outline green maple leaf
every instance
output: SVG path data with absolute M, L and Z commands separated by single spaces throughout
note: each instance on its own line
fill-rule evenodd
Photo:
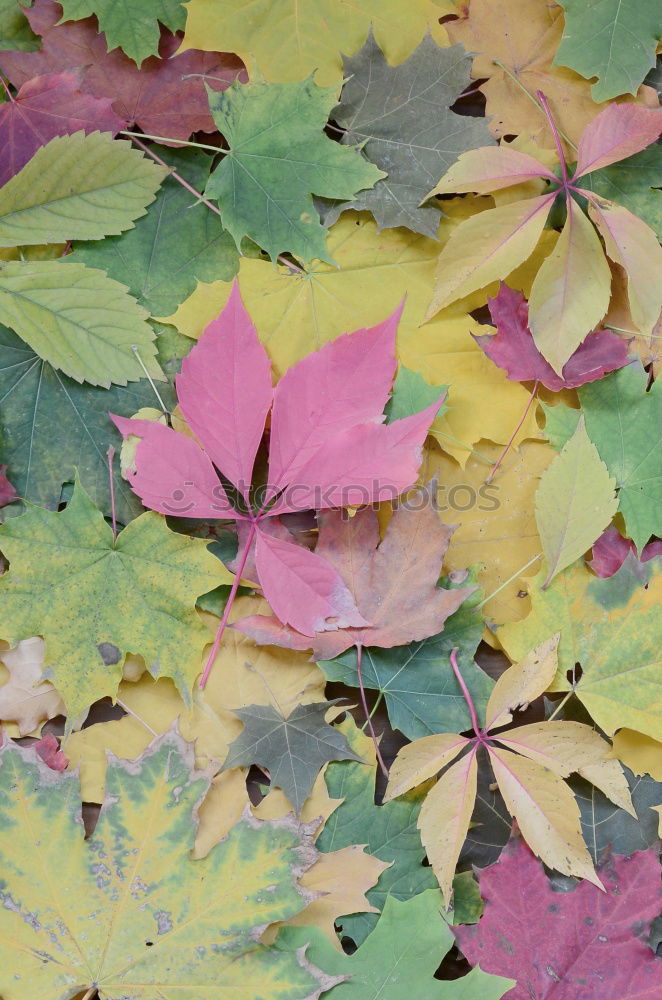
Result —
M 662 438 L 653 430 L 662 426 L 662 386 L 656 380 L 647 392 L 648 377 L 640 363 L 633 363 L 599 381 L 583 387 L 578 391 L 588 433 L 610 473 L 616 480 L 620 508 L 629 535 L 634 541 L 639 551 L 652 535 L 662 533 Z
M 218 199 L 224 225 L 239 246 L 242 238 L 247 235 L 274 259 L 281 253 L 288 251 L 305 260 L 316 258 L 333 264 L 326 250 L 326 232 L 320 223 L 311 195 L 342 200 L 352 199 L 359 190 L 374 185 L 384 174 L 352 148 L 346 148 L 330 140 L 323 132 L 336 98 L 336 88 L 320 88 L 310 78 L 297 83 L 267 84 L 260 82 L 241 84 L 236 81 L 223 92 L 208 91 L 211 112 L 230 149 L 212 174 L 205 191 L 206 198 Z
M 342 733 L 325 722 L 325 714 L 334 701 L 299 705 L 286 718 L 271 705 L 253 705 L 233 711 L 244 722 L 244 729 L 231 745 L 222 769 L 257 764 L 266 768 L 270 773 L 272 785 L 279 787 L 294 805 L 297 815 L 310 794 L 320 769 L 327 761 L 348 759 L 361 760 L 349 747 Z
M 190 700 L 190 688 L 198 672 L 200 657 L 210 636 L 195 612 L 195 598 L 218 584 L 220 563 L 207 549 L 206 543 L 171 531 L 161 516 L 149 511 L 137 518 L 114 539 L 111 527 L 76 480 L 72 498 L 61 514 L 34 507 L 0 526 L 0 548 L 10 563 L 10 570 L 0 577 L 0 597 L 3 609 L 3 635 L 12 645 L 32 635 L 45 637 L 47 674 L 64 699 L 71 728 L 76 718 L 98 699 L 116 694 L 126 652 L 142 655 L 152 676 L 171 677 L 185 700 Z
M 106 512 L 110 512 L 110 498 L 107 448 L 112 442 L 118 451 L 122 440 L 108 415 L 109 411 L 129 418 L 140 409 L 157 403 L 153 388 L 146 379 L 107 389 L 78 382 L 58 371 L 40 358 L 13 332 L 0 325 L 0 422 L 3 429 L 0 456 L 9 467 L 12 482 L 19 496 L 41 506 L 56 510 L 61 500 L 63 483 L 73 481 L 76 468 L 85 488 L 96 505 Z M 117 458 L 114 464 L 114 485 L 117 519 L 124 525 L 144 511 L 141 503 L 122 476 Z M 176 400 L 170 383 L 160 383 L 159 392 L 168 408 L 173 408 Z
M 81 261 L 87 265 L 105 270 L 109 276 L 125 285 L 151 315 L 168 316 L 195 290 L 198 281 L 231 280 L 237 270 L 239 257 L 233 240 L 223 227 L 219 218 L 202 203 L 196 203 L 195 198 L 169 175 L 163 183 L 147 213 L 135 223 L 135 227 L 120 235 L 94 243 L 76 243 L 72 254 L 65 258 L 66 262 Z M 209 176 L 211 159 L 199 150 L 173 150 L 167 152 L 168 163 L 197 190 L 203 190 Z
M 429 385 L 419 373 L 400 363 L 393 386 L 391 397 L 385 407 L 386 422 L 388 423 L 420 412 L 439 399 L 443 393 L 449 389 L 449 385 Z M 437 411 L 437 419 L 447 411 L 448 405 L 444 402 Z
M 352 956 L 339 952 L 317 928 L 283 928 L 276 945 L 290 950 L 307 945 L 306 954 L 308 959 L 330 974 L 352 977 L 334 987 L 334 1000 L 401 1000 L 406 995 L 427 1000 L 498 1000 L 515 985 L 513 981 L 486 973 L 476 966 L 467 976 L 451 982 L 436 981 L 434 975 L 443 957 L 454 944 L 454 936 L 441 914 L 443 900 L 439 890 L 427 890 L 406 901 L 400 901 L 392 896 L 388 898 L 375 929 Z
M 384 696 L 391 725 L 412 740 L 444 731 L 461 732 L 471 726 L 471 719 L 465 698 L 450 665 L 449 655 L 453 648 L 458 648 L 462 672 L 480 716 L 482 716 L 494 683 L 472 660 L 481 638 L 484 625 L 481 615 L 475 608 L 481 598 L 477 591 L 445 623 L 444 631 L 435 636 L 404 646 L 390 648 L 364 647 L 362 659 L 362 678 L 364 687 L 379 691 Z M 330 681 L 338 681 L 355 688 L 359 686 L 356 657 L 357 651 L 353 648 L 329 661 L 319 661 L 319 665 Z
M 149 56 L 158 54 L 160 34 L 160 23 L 174 32 L 185 29 L 186 13 L 181 0 L 110 0 L 61 0 L 63 11 L 63 20 L 78 20 L 93 15 L 97 18 L 100 31 L 104 32 L 109 51 L 119 46 L 126 55 L 138 65 Z
M 655 66 L 657 44 L 662 35 L 662 8 L 649 0 L 558 0 L 565 13 L 565 28 L 554 61 L 556 65 L 567 66 L 587 79 L 598 77 L 591 89 L 593 99 L 599 104 L 626 93 L 635 94 L 650 69 Z
M 314 850 L 291 819 L 272 824 L 243 818 L 202 861 L 190 858 L 196 831 L 195 811 L 209 783 L 206 775 L 194 772 L 192 749 L 172 730 L 153 744 L 138 761 L 125 762 L 112 757 L 108 767 L 106 800 L 94 833 L 86 840 L 81 814 L 78 773 L 55 775 L 28 749 L 9 743 L 0 753 L 1 897 L 0 916 L 0 993 L 9 1000 L 64 1000 L 85 994 L 104 1000 L 152 1000 L 156 997 L 260 997 L 266 1000 L 312 1000 L 335 983 L 295 953 L 259 945 L 259 936 L 265 925 L 297 915 L 307 903 L 296 879 L 314 861 Z
M 438 180 L 465 150 L 495 143 L 484 119 L 460 116 L 449 109 L 470 82 L 471 58 L 461 45 L 441 49 L 428 34 L 407 60 L 397 66 L 390 66 L 371 32 L 362 49 L 352 57 L 345 57 L 343 65 L 346 80 L 339 103 L 331 115 L 346 131 L 342 141 L 353 145 L 362 143 L 365 157 L 388 174 L 374 186 L 360 193 L 355 201 L 332 208 L 325 220 L 330 224 L 346 208 L 370 210 L 380 229 L 402 226 L 436 239 L 440 213 L 436 203 L 421 204 Z

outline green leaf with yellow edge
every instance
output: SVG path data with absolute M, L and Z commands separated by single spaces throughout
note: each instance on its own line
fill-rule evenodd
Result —
M 616 574 L 608 579 L 598 579 L 580 562 L 560 573 L 545 592 L 540 588 L 545 574 L 540 574 L 530 585 L 531 611 L 524 620 L 498 629 L 498 638 L 509 657 L 515 661 L 551 634 L 560 631 L 559 672 L 550 690 L 563 691 L 571 689 L 570 677 L 577 663 L 582 667 L 581 677 L 575 682 L 574 691 L 597 724 L 610 735 L 620 728 L 628 728 L 657 739 L 662 701 L 659 607 L 662 591 L 662 574 L 652 562 L 640 565 L 631 553 Z
M 378 233 L 375 222 L 365 213 L 346 212 L 328 233 L 328 250 L 338 267 L 315 261 L 304 275 L 261 260 L 242 258 L 238 277 L 241 294 L 278 376 L 306 355 L 348 331 L 377 324 L 405 298 L 398 336 L 399 360 L 410 369 L 424 373 L 426 382 L 451 385 L 447 408 L 431 427 L 445 450 L 464 463 L 476 442 L 487 434 L 494 441 L 506 444 L 524 411 L 529 394 L 522 385 L 508 380 L 505 374 L 487 359 L 470 334 L 484 332 L 469 315 L 465 305 L 459 304 L 422 326 L 439 252 L 439 242 L 399 228 Z M 228 300 L 232 284 L 221 281 L 201 285 L 167 320 L 188 336 L 198 337 L 209 322 L 216 317 Z M 439 233 L 442 242 L 468 211 L 476 211 L 476 199 L 464 198 L 444 202 L 448 218 L 441 222 Z M 515 441 L 540 436 L 532 409 Z M 513 287 L 531 287 L 529 272 L 521 282 L 511 280 Z M 469 305 L 472 310 L 482 302 Z
M 615 493 L 615 480 L 610 476 L 595 447 L 587 435 L 584 420 L 580 418 L 578 427 L 559 455 L 542 475 L 536 495 L 536 520 L 547 564 L 548 574 L 542 587 L 546 588 L 554 577 L 588 550 L 611 521 L 619 505 Z
M 433 977 L 443 957 L 454 945 L 454 936 L 443 916 L 443 899 L 438 890 L 430 889 L 404 901 L 389 896 L 375 929 L 352 955 L 340 954 L 318 929 L 300 928 L 285 928 L 279 934 L 277 945 L 291 950 L 305 946 L 307 958 L 330 974 L 351 977 L 334 988 L 334 1000 L 401 1000 L 406 995 L 427 1000 L 498 1000 L 515 985 L 514 981 L 486 973 L 477 967 L 464 976 L 451 982 L 442 982 Z
M 122 673 L 122 663 L 127 652 L 140 653 L 153 677 L 170 677 L 185 700 L 190 702 L 190 692 L 208 635 L 195 610 L 195 597 L 216 585 L 223 571 L 220 563 L 207 549 L 206 543 L 171 531 L 161 516 L 149 511 L 130 523 L 114 541 L 112 529 L 77 481 L 72 498 L 61 514 L 34 507 L 0 526 L 0 548 L 10 563 L 9 571 L 0 577 L 4 637 L 13 645 L 25 637 L 41 634 L 46 642 L 45 660 L 50 668 L 48 677 L 59 691 L 67 708 L 69 730 L 90 704 L 106 696 L 115 697 Z
M 23 4 L 17 0 L 0 0 L 0 51 L 5 50 L 34 51 L 39 48 L 39 40 L 32 32 L 22 9 L 31 5 L 31 0 L 24 0 Z
M 0 308 L 4 323 L 16 332 L 40 358 L 76 381 L 108 388 L 112 383 L 122 385 L 145 378 L 137 354 L 153 378 L 161 380 L 165 378 L 158 363 L 155 330 L 146 322 L 147 314 L 127 292 L 125 287 L 107 276 L 103 271 L 76 264 L 45 260 L 30 262 L 13 261 L 0 264 Z
M 326 246 L 327 232 L 321 224 L 313 200 L 313 194 L 327 199 L 350 200 L 363 188 L 370 188 L 385 174 L 359 154 L 358 147 L 341 146 L 326 135 L 324 129 L 336 101 L 336 87 L 320 88 L 310 78 L 296 83 L 275 84 L 235 82 L 221 93 L 207 87 L 210 109 L 216 123 L 230 147 L 212 173 L 205 189 L 205 197 L 219 200 L 222 222 L 239 247 L 244 236 L 248 236 L 275 260 L 284 251 L 308 261 L 314 259 L 333 263 Z
M 5 1000 L 64 1000 L 87 993 L 108 1000 L 130 996 L 136 1000 L 175 995 L 242 1000 L 311 1000 L 334 983 L 295 953 L 262 947 L 257 941 L 263 926 L 299 913 L 307 901 L 296 880 L 314 861 L 315 851 L 294 822 L 262 823 L 245 816 L 204 860 L 190 858 L 197 806 L 207 786 L 208 776 L 192 771 L 192 752 L 178 735 L 170 731 L 132 765 L 113 759 L 108 770 L 106 802 L 93 835 L 86 841 L 81 817 L 78 778 L 74 773 L 55 775 L 29 749 L 6 745 L 0 755 L 0 802 L 3 905 L 0 909 L 0 990 Z
M 142 0 L 138 3 L 119 3 L 114 0 L 62 0 L 63 20 L 78 20 L 94 15 L 97 19 L 100 31 L 104 33 L 108 50 L 118 47 L 139 66 L 145 58 L 159 53 L 160 23 L 174 32 L 185 28 L 186 12 L 180 0 Z
M 127 141 L 113 139 L 109 133 L 76 133 L 54 138 L 39 149 L 23 168 L 0 189 L 0 247 L 56 243 L 71 239 L 96 240 L 132 228 L 134 220 L 145 214 L 167 172 L 165 168 L 156 165 Z
M 343 78 L 342 53 L 353 53 L 363 45 L 371 25 L 376 39 L 391 64 L 399 63 L 409 56 L 428 30 L 439 44 L 448 45 L 448 36 L 438 21 L 443 15 L 456 12 L 451 0 L 413 0 L 404 9 L 401 0 L 357 0 L 351 3 L 335 0 L 188 0 L 185 7 L 187 18 L 183 48 L 236 52 L 251 69 L 254 60 L 267 81 L 298 81 L 314 72 L 319 85 L 340 84 Z

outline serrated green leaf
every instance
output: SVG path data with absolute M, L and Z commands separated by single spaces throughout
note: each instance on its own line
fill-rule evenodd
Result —
M 385 407 L 386 423 L 418 413 L 437 400 L 450 387 L 446 385 L 429 385 L 418 372 L 410 369 L 401 363 L 398 368 L 397 374 L 393 386 L 392 395 Z M 440 407 L 437 413 L 437 418 L 441 417 L 448 407 L 445 401 Z
M 639 363 L 629 365 L 599 381 L 583 387 L 578 391 L 588 433 L 611 474 L 615 477 L 618 490 L 619 508 L 624 518 L 627 531 L 640 551 L 651 535 L 662 535 L 662 439 L 658 431 L 662 423 L 662 385 L 658 379 L 647 391 L 648 376 Z
M 124 53 L 138 65 L 149 56 L 159 54 L 160 23 L 174 32 L 185 29 L 186 13 L 181 0 L 141 0 L 137 2 L 119 3 L 115 0 L 61 0 L 64 14 L 63 20 L 78 20 L 93 15 L 97 18 L 100 30 L 105 33 L 108 50 L 120 47 Z
M 352 199 L 359 190 L 374 185 L 384 174 L 363 158 L 356 149 L 341 146 L 327 137 L 323 131 L 336 99 L 335 87 L 321 88 L 310 78 L 294 84 L 235 83 L 223 92 L 208 91 L 211 113 L 231 148 L 212 174 L 205 191 L 206 198 L 218 199 L 224 225 L 239 246 L 243 236 L 249 236 L 275 260 L 279 254 L 288 251 L 305 260 L 318 259 L 332 263 L 326 249 L 326 231 L 321 225 L 311 195 L 340 200 Z
M 59 514 L 36 507 L 0 526 L 0 548 L 10 563 L 10 570 L 0 577 L 0 589 L 3 611 L 3 637 L 13 644 L 31 635 L 42 635 L 46 642 L 45 662 L 49 665 L 49 675 L 67 706 L 69 727 L 92 703 L 105 696 L 114 697 L 122 674 L 122 665 L 126 652 L 140 654 L 153 677 L 171 677 L 186 701 L 199 667 L 202 651 L 210 636 L 195 612 L 195 598 L 218 584 L 222 566 L 203 541 L 170 531 L 163 517 L 148 511 L 125 528 L 114 541 L 112 530 L 78 482 L 66 509 Z
M 310 792 L 322 766 L 330 760 L 361 759 L 348 747 L 344 734 L 326 723 L 325 714 L 334 702 L 323 702 L 298 706 L 286 717 L 271 705 L 251 705 L 233 712 L 244 722 L 244 729 L 230 746 L 222 770 L 239 766 L 250 766 L 254 764 L 267 768 L 273 785 L 280 788 L 294 806 L 298 816 Z
M 146 321 L 147 314 L 129 295 L 124 286 L 107 277 L 104 272 L 78 264 L 66 265 L 61 261 L 0 262 L 0 306 L 3 321 L 24 339 L 41 358 L 77 381 L 107 387 L 112 383 L 123 385 L 143 378 L 145 374 L 133 346 L 152 378 L 163 379 L 163 374 L 156 358 L 155 332 Z
M 0 0 L 0 51 L 5 50 L 34 51 L 39 48 L 39 40 L 33 33 L 21 8 L 31 6 L 31 0 L 26 0 L 22 4 L 15 0 Z
M 581 417 L 576 430 L 559 455 L 543 473 L 535 498 L 536 521 L 549 573 L 542 587 L 546 588 L 554 577 L 578 558 L 589 548 L 611 521 L 618 507 L 618 500 L 614 492 L 615 481 L 610 475 L 595 446 L 587 435 L 583 417 Z
M 113 140 L 109 133 L 76 133 L 56 137 L 38 150 L 25 166 L 0 189 L 0 248 L 65 242 L 70 239 L 95 240 L 132 228 L 134 220 L 145 214 L 167 172 L 149 160 L 126 140 Z
M 126 285 L 129 290 L 152 315 L 165 316 L 175 311 L 178 305 L 194 292 L 198 281 L 231 280 L 237 271 L 239 256 L 232 237 L 224 230 L 219 218 L 171 177 L 167 176 L 145 216 L 137 221 L 135 227 L 119 236 L 109 237 L 100 242 L 75 244 L 73 254 L 64 259 L 68 262 L 80 262 L 105 270 L 109 276 Z M 173 150 L 167 150 L 168 163 L 197 190 L 203 190 L 208 179 L 211 159 L 199 150 Z
M 545 424 L 543 432 L 553 447 L 560 452 L 563 447 L 570 439 L 575 432 L 581 416 L 581 410 L 572 408 L 562 403 L 550 405 L 540 401 L 545 417 Z
M 662 144 L 653 144 L 641 152 L 607 167 L 584 176 L 581 181 L 583 187 L 623 206 L 642 219 L 656 232 L 658 239 L 662 240 L 662 194 L 659 189 L 662 185 Z
M 19 496 L 40 506 L 56 509 L 60 503 L 63 484 L 72 481 L 77 468 L 83 485 L 95 504 L 108 515 L 111 511 L 107 449 L 112 443 L 119 453 L 121 438 L 109 417 L 109 411 L 129 418 L 142 407 L 159 405 L 148 379 L 108 389 L 77 383 L 42 360 L 10 330 L 0 326 L 0 422 L 3 432 L 0 442 L 0 460 L 8 465 L 11 480 Z M 117 520 L 125 525 L 145 509 L 121 473 L 117 456 L 114 465 L 114 489 Z M 173 408 L 176 400 L 170 383 L 160 383 L 159 392 L 168 408 Z
M 191 860 L 196 827 L 195 810 L 208 785 L 208 776 L 194 771 L 192 749 L 172 730 L 150 747 L 138 761 L 110 760 L 107 775 L 107 797 L 94 833 L 86 840 L 81 814 L 79 779 L 75 772 L 57 776 L 29 749 L 7 743 L 0 754 L 0 855 L 3 874 L 0 895 L 0 992 L 6 1000 L 65 1000 L 86 994 L 105 1000 L 152 1000 L 156 997 L 257 998 L 272 1000 L 311 1000 L 334 984 L 299 955 L 258 944 L 263 925 L 297 915 L 307 903 L 297 884 L 297 876 L 309 867 L 315 853 L 293 822 L 267 823 L 243 818 L 203 860 Z
M 361 144 L 366 158 L 388 174 L 372 188 L 361 192 L 355 201 L 332 207 L 324 219 L 327 224 L 333 223 L 346 208 L 369 210 L 381 229 L 401 226 L 436 239 L 442 205 L 434 202 L 421 205 L 438 180 L 465 150 L 494 143 L 485 120 L 480 118 L 462 118 L 450 109 L 470 81 L 470 57 L 462 46 L 440 47 L 429 33 L 404 63 L 390 66 L 371 31 L 363 48 L 352 57 L 345 56 L 343 64 L 345 79 L 340 102 L 332 113 L 332 119 L 345 129 L 341 142 L 354 145 Z
M 662 37 L 662 8 L 649 0 L 558 0 L 565 13 L 565 24 L 562 38 L 554 60 L 555 65 L 566 66 L 588 79 L 598 77 L 591 89 L 593 100 L 600 103 L 627 93 L 635 95 L 650 68 L 655 66 L 655 57 L 658 40 Z
M 454 937 L 442 915 L 443 899 L 439 890 L 427 890 L 404 902 L 389 896 L 375 929 L 353 954 L 346 955 L 338 951 L 317 928 L 283 928 L 277 940 L 277 946 L 293 949 L 305 946 L 308 959 L 329 974 L 351 977 L 333 988 L 336 1000 L 400 1000 L 407 995 L 423 1000 L 498 1000 L 516 984 L 511 980 L 485 973 L 479 968 L 472 969 L 469 974 L 451 982 L 441 982 L 433 977 L 441 960 L 454 944 Z

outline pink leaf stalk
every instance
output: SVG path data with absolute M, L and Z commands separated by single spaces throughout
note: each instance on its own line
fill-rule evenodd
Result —
M 236 281 L 227 304 L 220 316 L 208 326 L 184 362 L 175 382 L 182 411 L 197 441 L 158 422 L 112 417 L 124 437 L 135 435 L 139 440 L 128 481 L 146 506 L 166 515 L 206 519 L 233 519 L 244 524 L 242 553 L 238 558 L 234 583 L 212 650 L 200 682 L 203 687 L 217 651 L 240 580 L 248 565 L 280 621 L 306 636 L 350 627 L 370 628 L 337 568 L 318 554 L 296 544 L 283 529 L 266 528 L 269 520 L 288 512 L 325 509 L 395 498 L 416 480 L 422 445 L 443 397 L 420 413 L 385 425 L 383 413 L 396 368 L 395 339 L 401 308 L 379 325 L 342 336 L 292 367 L 273 391 L 269 358 L 244 307 Z M 271 411 L 268 484 L 258 502 L 251 488 L 255 459 Z M 230 496 L 218 473 L 233 485 Z

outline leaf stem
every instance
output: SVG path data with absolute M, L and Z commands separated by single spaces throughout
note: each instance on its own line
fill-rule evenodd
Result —
M 218 147 L 187 140 L 180 140 L 167 137 L 154 135 L 141 132 L 141 137 L 157 141 L 172 143 L 176 143 L 183 146 L 198 148 L 204 149 L 219 154 L 226 154 L 227 151 Z M 127 130 L 120 130 L 118 134 L 129 136 L 134 142 L 138 138 L 135 133 Z M 142 145 L 139 141 L 137 144 Z
M 121 133 L 131 137 L 135 144 L 156 162 L 170 171 L 170 176 L 196 198 L 200 202 L 222 219 L 222 214 L 218 207 L 208 200 L 165 161 L 149 147 L 134 133 L 128 131 Z M 280 263 L 299 273 L 306 274 L 304 268 L 280 254 L 277 259 Z M 159 138 L 145 135 L 146 138 Z M 200 145 L 195 143 L 189 143 L 189 145 Z M 201 148 L 214 148 L 202 146 Z
M 116 697 L 115 701 L 127 714 L 135 718 L 140 723 L 156 738 L 160 735 L 143 719 L 124 702 Z
M 11 92 L 10 88 L 4 78 L 4 77 L 0 76 L 0 82 L 10 102 L 14 103 L 15 99 Z
M 536 379 L 528 401 L 521 417 L 509 440 L 494 464 L 485 482 L 490 485 L 503 460 L 510 449 L 517 434 L 523 425 L 535 398 L 540 381 Z
M 564 189 L 567 188 L 568 180 L 568 170 L 560 134 L 545 95 L 541 90 L 537 90 L 536 96 L 540 102 L 548 121 L 555 143 L 562 173 L 562 181 Z
M 481 609 L 527 569 L 538 560 L 542 558 L 542 553 L 539 553 L 517 570 L 503 583 L 495 590 L 481 601 L 475 608 L 476 612 Z
M 372 719 L 376 713 L 382 701 L 384 696 L 382 691 L 380 691 L 372 709 L 369 714 L 369 718 Z M 368 722 L 367 719 L 362 728 L 364 731 L 368 726 Z
M 547 721 L 551 721 L 561 710 L 565 705 L 569 699 L 575 692 L 573 687 L 565 696 L 559 703 L 554 710 Z
M 235 599 L 246 564 L 258 523 L 254 519 L 250 526 L 246 541 L 230 592 L 218 630 L 203 672 L 199 681 L 199 687 L 204 688 L 206 684 L 228 622 L 229 615 Z
M 109 474 L 109 482 L 111 509 L 113 539 L 115 543 L 117 539 L 117 532 L 116 511 L 113 470 L 113 463 L 115 455 L 115 449 L 111 444 L 107 451 L 107 455 Z
M 539 110 L 545 112 L 537 99 L 519 79 L 504 63 L 494 58 L 492 62 L 504 71 L 509 78 L 519 87 Z M 558 129 L 559 134 L 571 149 L 572 148 L 576 153 L 577 147 L 567 135 L 562 130 Z
M 159 393 L 154 382 L 141 357 L 137 345 L 132 344 L 131 348 L 135 355 L 137 360 L 141 367 L 153 390 L 164 414 L 168 414 L 169 411 Z
M 374 728 L 372 722 L 372 716 L 368 708 L 362 673 L 362 646 L 360 642 L 356 643 L 357 655 L 357 671 L 360 694 L 362 705 L 366 719 L 366 725 L 368 726 L 375 750 L 376 755 L 381 771 L 388 780 L 389 774 L 381 753 Z
M 450 657 L 450 662 L 468 706 L 471 717 L 472 727 L 480 742 L 483 742 L 483 734 L 479 726 L 476 712 L 472 697 L 462 676 L 457 661 L 457 654 L 460 648 L 456 647 L 451 650 Z

